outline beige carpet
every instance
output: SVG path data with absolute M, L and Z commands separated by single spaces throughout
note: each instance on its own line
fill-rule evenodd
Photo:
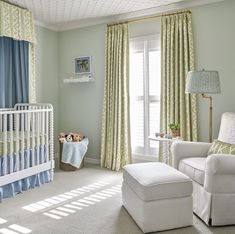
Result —
M 138 227 L 122 206 L 120 187 L 122 182 L 122 174 L 102 169 L 96 166 L 88 166 L 76 172 L 69 172 L 57 171 L 55 175 L 55 180 L 50 183 L 18 195 L 14 198 L 4 200 L 0 205 L 0 233 L 13 234 L 25 233 L 56 234 L 60 233 L 71 234 L 80 234 L 78 233 L 90 234 L 94 233 L 99 234 L 137 234 L 142 233 Z M 235 226 L 214 228 L 209 228 L 205 225 L 196 217 L 194 217 L 194 226 L 186 228 L 162 232 L 160 233 L 169 234 L 173 233 L 180 234 L 208 233 L 223 234 L 235 233 Z

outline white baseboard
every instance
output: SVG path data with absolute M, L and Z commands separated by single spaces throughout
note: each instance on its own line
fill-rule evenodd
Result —
M 132 159 L 133 163 L 150 162 L 158 161 L 158 157 L 154 156 L 156 157 L 151 156 L 147 156 L 133 155 Z M 85 163 L 87 163 L 99 165 L 100 163 L 100 159 L 88 157 L 85 156 Z M 55 153 L 54 156 L 55 160 L 58 161 L 59 161 L 59 153 Z
M 84 158 L 85 162 L 85 163 L 89 163 L 99 165 L 100 164 L 100 160 L 95 158 L 84 157 L 86 158 Z
M 151 162 L 158 161 L 158 157 L 154 156 L 148 156 L 136 155 L 132 155 L 132 159 L 133 163 Z M 85 156 L 85 163 L 95 164 L 96 165 L 100 165 L 100 159 L 88 157 Z M 59 161 L 59 153 L 55 153 L 54 155 L 54 159 L 57 161 L 55 162 Z
M 132 159 L 133 163 L 137 163 L 150 162 L 157 162 L 159 161 L 158 157 L 154 156 L 147 156 L 133 155 Z
M 100 163 L 100 159 L 93 158 L 87 157 L 84 158 L 85 162 L 86 163 L 87 163 L 99 165 Z M 54 159 L 59 162 L 59 153 L 54 153 Z

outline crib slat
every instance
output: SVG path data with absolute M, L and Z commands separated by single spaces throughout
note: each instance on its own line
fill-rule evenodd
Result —
M 36 113 L 32 112 L 32 117 L 31 115 L 32 121 L 32 166 L 36 165 L 35 164 L 35 114 Z
M 46 115 L 46 134 L 45 132 L 46 136 L 46 160 L 48 163 L 49 159 L 49 113 L 47 110 Z
M 45 139 L 45 116 L 43 111 L 41 114 L 41 122 L 42 120 L 41 127 L 41 148 L 42 146 L 41 154 L 42 162 L 44 162 L 44 155 Z
M 15 132 L 16 136 L 16 171 L 20 170 L 19 169 L 19 115 L 17 112 L 15 115 L 15 130 L 16 134 Z
M 30 113 L 27 113 L 26 117 L 27 115 L 27 169 L 30 165 Z
M 10 123 L 9 123 L 10 139 L 10 151 L 9 155 L 10 159 L 10 173 L 13 173 L 13 159 L 14 155 L 13 148 L 14 144 L 13 133 L 13 116 L 14 115 L 10 114 L 9 119 Z
M 36 115 L 36 122 L 37 128 L 36 126 L 37 132 L 36 130 L 37 137 L 36 135 L 37 141 L 37 164 L 40 164 L 39 158 L 40 154 L 40 128 L 39 130 L 40 122 L 40 112 L 37 112 Z
M 41 112 L 38 113 L 39 119 L 39 127 L 38 125 L 39 129 L 39 133 L 41 134 L 41 129 L 42 121 L 42 117 Z M 39 110 L 43 108 L 39 107 L 38 107 Z
M 50 149 L 50 159 L 52 163 L 52 165 L 54 164 L 54 141 L 53 137 L 54 133 L 54 121 L 53 110 L 51 110 L 50 113 L 49 125 L 50 127 L 49 133 Z M 50 175 L 51 173 L 51 180 L 53 180 L 54 174 L 54 167 L 53 165 L 51 169 Z
M 7 116 L 5 113 L 3 116 L 3 143 L 4 141 L 3 148 L 3 174 L 4 176 L 7 172 Z
M 24 133 L 24 113 L 22 113 L 21 116 L 21 170 L 25 169 L 24 168 L 24 160 L 25 162 L 24 157 L 25 144 Z
M 2 126 L 2 120 L 3 122 L 2 117 L 2 113 L 0 116 L 0 131 L 2 132 L 3 131 Z

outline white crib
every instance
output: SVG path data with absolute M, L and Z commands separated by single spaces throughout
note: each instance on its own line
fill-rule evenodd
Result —
M 50 104 L 16 104 L 14 108 L 8 109 L 0 109 L 0 157 L 1 161 L 0 168 L 0 187 L 11 183 L 37 174 L 41 172 L 50 171 L 50 180 L 53 180 L 54 168 L 54 155 L 53 122 L 53 106 Z

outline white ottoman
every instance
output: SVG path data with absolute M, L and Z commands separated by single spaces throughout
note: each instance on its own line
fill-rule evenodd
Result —
M 159 231 L 183 227 L 192 225 L 193 221 L 192 196 L 192 181 L 185 175 L 173 168 L 163 163 L 153 162 L 155 163 L 145 163 L 133 164 L 125 166 L 123 172 L 123 183 L 122 188 L 123 204 L 124 206 L 144 233 Z

